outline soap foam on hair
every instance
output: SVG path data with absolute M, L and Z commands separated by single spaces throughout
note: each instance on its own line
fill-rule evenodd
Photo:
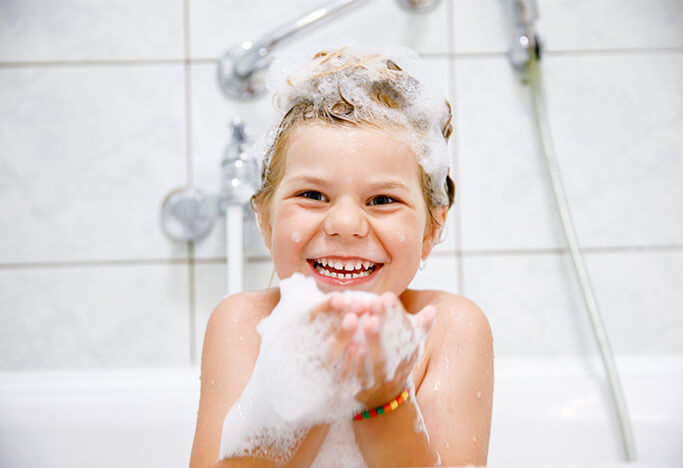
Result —
M 256 456 L 283 463 L 290 459 L 302 439 L 311 427 L 325 423 L 331 423 L 330 432 L 313 466 L 365 466 L 358 450 L 351 425 L 353 415 L 366 408 L 353 397 L 362 389 L 357 376 L 351 375 L 341 382 L 337 376 L 341 362 L 328 365 L 327 349 L 339 324 L 339 317 L 321 314 L 311 321 L 309 311 L 329 296 L 318 289 L 314 278 L 297 273 L 280 282 L 280 300 L 269 316 L 262 320 L 257 328 L 262 340 L 252 376 L 238 399 L 230 409 L 224 420 L 218 460 L 230 457 Z M 387 312 L 380 334 L 381 345 L 387 357 L 385 370 L 390 379 L 394 374 L 400 362 L 410 357 L 415 350 L 422 352 L 426 335 L 418 328 L 412 333 L 410 327 L 415 326 L 411 316 L 407 324 L 399 308 Z M 344 297 L 375 297 L 374 293 L 348 290 L 343 293 Z M 410 391 L 414 399 L 413 379 L 409 379 Z M 365 336 L 358 334 L 353 339 L 363 341 Z M 361 326 L 367 316 L 363 314 L 358 321 Z
M 435 84 L 417 53 L 408 47 L 395 45 L 380 47 L 374 54 L 364 47 L 362 51 L 350 41 L 345 41 L 345 46 L 325 48 L 332 51 L 345 47 L 348 60 L 356 60 L 363 64 L 362 68 L 348 68 L 340 72 L 333 72 L 320 75 L 322 69 L 318 61 L 312 58 L 320 48 L 314 50 L 301 48 L 298 53 L 276 58 L 270 66 L 266 78 L 266 87 L 273 96 L 273 104 L 277 114 L 272 124 L 252 148 L 252 154 L 259 163 L 261 175 L 268 167 L 279 124 L 288 111 L 297 103 L 307 101 L 319 109 L 325 101 L 338 102 L 340 93 L 357 108 L 362 108 L 365 113 L 374 116 L 379 120 L 393 122 L 409 131 L 402 131 L 400 138 L 408 144 L 425 172 L 432 178 L 430 189 L 439 205 L 448 205 L 448 197 L 445 191 L 444 184 L 449 171 L 449 159 L 447 143 L 443 136 L 444 119 L 449 115 L 443 94 Z M 372 93 L 370 87 L 388 81 L 392 84 L 390 91 L 401 104 L 400 109 L 390 108 L 370 97 Z M 385 59 L 391 60 L 400 67 L 401 71 L 388 71 Z M 422 129 L 418 131 L 414 129 L 417 122 L 423 122 Z M 392 78 L 390 73 L 401 73 Z

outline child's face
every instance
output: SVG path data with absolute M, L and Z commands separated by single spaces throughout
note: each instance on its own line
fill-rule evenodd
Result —
M 278 275 L 282 280 L 297 272 L 314 277 L 319 288 L 326 292 L 349 289 L 370 291 L 379 293 L 389 291 L 399 295 L 406 289 L 418 268 L 420 259 L 427 256 L 432 246 L 425 225 L 428 215 L 421 187 L 419 167 L 409 146 L 396 138 L 396 134 L 364 127 L 337 127 L 314 125 L 295 129 L 286 157 L 284 175 L 270 203 L 271 226 L 261 226 Z M 325 268 L 331 273 L 336 263 L 355 265 L 352 270 L 344 273 L 352 276 L 358 263 L 371 262 L 378 265 L 370 275 L 363 271 L 359 278 L 334 278 L 317 270 L 314 260 L 335 260 Z M 447 208 L 441 208 L 437 218 L 445 219 Z M 392 183 L 382 188 L 381 183 Z

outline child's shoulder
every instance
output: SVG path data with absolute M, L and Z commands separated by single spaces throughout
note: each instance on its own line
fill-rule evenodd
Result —
M 217 305 L 211 315 L 211 319 L 223 321 L 228 319 L 235 323 L 257 323 L 262 319 L 270 314 L 279 301 L 280 295 L 279 288 L 272 288 L 264 290 L 258 290 L 241 292 L 227 296 Z
M 463 296 L 453 293 L 437 290 L 406 290 L 401 296 L 409 313 L 416 313 L 428 305 L 433 305 L 437 311 L 435 328 L 438 333 L 455 332 L 466 338 L 470 338 L 472 333 L 490 335 L 490 325 L 484 312 L 475 302 Z M 458 325 L 451 328 L 452 323 Z

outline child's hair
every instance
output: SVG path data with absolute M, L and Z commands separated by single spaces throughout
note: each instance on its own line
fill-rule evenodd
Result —
M 455 186 L 448 172 L 447 142 L 453 130 L 450 103 L 424 87 L 423 83 L 403 70 L 395 61 L 378 54 L 369 54 L 344 47 L 336 50 L 322 50 L 302 64 L 278 62 L 272 64 L 268 75 L 269 87 L 274 90 L 273 102 L 282 113 L 270 130 L 255 147 L 261 164 L 261 187 L 249 200 L 253 210 L 260 215 L 265 223 L 269 223 L 269 208 L 271 199 L 284 174 L 285 158 L 292 136 L 297 128 L 318 123 L 339 127 L 362 126 L 379 129 L 393 128 L 406 134 L 419 163 L 422 189 L 428 215 L 427 223 L 439 223 L 433 218 L 432 210 L 441 206 L 452 206 L 455 194 Z M 404 61 L 414 60 L 414 56 L 403 56 Z

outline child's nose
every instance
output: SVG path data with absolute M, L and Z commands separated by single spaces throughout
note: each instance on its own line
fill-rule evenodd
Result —
M 324 223 L 324 230 L 327 235 L 337 235 L 350 238 L 354 237 L 365 237 L 368 233 L 369 226 L 364 210 L 351 200 L 347 199 L 339 199 L 329 210 Z

